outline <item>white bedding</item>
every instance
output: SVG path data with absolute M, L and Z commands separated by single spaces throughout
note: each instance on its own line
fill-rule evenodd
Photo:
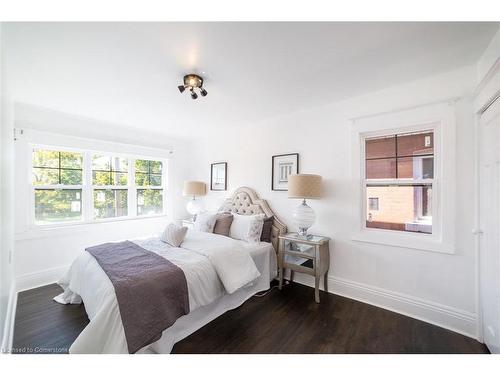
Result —
M 238 306 L 255 293 L 268 288 L 270 280 L 276 275 L 276 258 L 274 250 L 269 243 L 250 244 L 219 235 L 189 230 L 181 248 L 174 248 L 163 242 L 157 237 L 133 240 L 137 244 L 164 257 L 182 269 L 187 279 L 190 308 L 190 313 L 178 319 L 176 323 L 164 331 L 161 339 L 145 348 L 140 352 L 170 352 L 174 344 L 224 312 Z M 54 298 L 59 303 L 79 303 L 83 300 L 90 322 L 71 346 L 70 353 L 128 353 L 124 331 L 114 290 L 112 283 L 93 257 L 85 250 L 74 262 L 68 272 L 59 282 L 65 292 Z

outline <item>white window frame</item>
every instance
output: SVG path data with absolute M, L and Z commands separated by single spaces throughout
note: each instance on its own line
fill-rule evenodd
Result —
M 85 221 L 84 211 L 85 211 L 84 195 L 85 177 L 85 156 L 84 152 L 64 147 L 51 147 L 40 145 L 31 145 L 29 148 L 29 153 L 28 157 L 29 163 L 29 178 L 30 204 L 31 211 L 30 214 L 30 224 L 35 227 L 46 227 L 64 225 L 74 225 Z M 72 152 L 82 154 L 83 159 L 82 162 L 82 185 L 66 185 L 62 184 L 48 185 L 33 185 L 33 173 L 32 154 L 35 150 L 45 150 L 61 152 Z M 37 224 L 35 221 L 35 209 L 36 211 L 35 202 L 35 190 L 81 190 L 81 219 L 63 222 L 56 222 L 48 224 Z
M 353 120 L 351 127 L 352 172 L 353 182 L 358 184 L 356 200 L 357 214 L 357 225 L 351 237 L 355 241 L 452 254 L 454 252 L 455 198 L 455 107 L 454 102 L 427 105 L 401 111 L 370 116 Z M 432 183 L 432 234 L 416 232 L 398 231 L 366 227 L 367 197 L 366 193 L 365 164 L 365 139 L 392 135 L 426 131 L 431 129 L 434 134 L 434 177 Z M 394 180 L 370 180 L 370 184 L 392 184 Z M 425 180 L 412 180 L 412 183 L 429 182 Z M 446 187 L 446 194 L 442 191 Z
M 169 168 L 168 159 L 160 157 L 154 157 L 135 154 L 97 150 L 90 150 L 74 147 L 66 147 L 47 144 L 29 143 L 27 149 L 28 153 L 27 158 L 29 189 L 29 202 L 28 227 L 34 230 L 64 227 L 69 227 L 82 224 L 88 224 L 112 222 L 128 220 L 145 219 L 157 217 L 162 217 L 167 215 L 167 187 Z M 82 220 L 77 221 L 59 222 L 47 224 L 37 224 L 35 220 L 35 189 L 41 189 L 47 186 L 33 185 L 32 176 L 33 171 L 32 158 L 32 154 L 35 149 L 42 149 L 56 151 L 60 151 L 75 152 L 83 154 L 83 185 L 73 186 L 68 185 L 68 189 L 82 189 Z M 163 190 L 162 199 L 162 211 L 160 214 L 148 215 L 137 215 L 137 189 L 144 187 L 135 185 L 135 159 L 161 161 L 162 163 L 162 182 L 161 186 L 155 186 L 154 188 Z M 120 157 L 128 159 L 128 173 L 127 185 L 121 185 L 103 186 L 93 185 L 92 172 L 92 154 Z M 93 194 L 95 190 L 123 188 L 128 191 L 127 200 L 128 210 L 128 215 L 124 216 L 98 219 L 100 218 L 94 218 L 94 207 Z M 61 185 L 49 185 L 53 188 L 61 188 Z
M 366 215 L 368 208 L 366 201 L 368 197 L 367 188 L 368 185 L 377 186 L 385 186 L 389 185 L 394 186 L 429 185 L 432 187 L 433 202 L 435 201 L 434 196 L 435 192 L 434 187 L 439 177 L 439 175 L 435 164 L 434 169 L 434 179 L 405 179 L 401 178 L 387 179 L 366 179 L 366 154 L 365 147 L 367 139 L 371 139 L 379 137 L 410 134 L 426 132 L 432 132 L 436 139 L 436 134 L 437 124 L 430 124 L 427 126 L 424 124 L 411 127 L 412 131 L 406 131 L 404 127 L 397 130 L 385 130 L 374 132 L 361 133 L 360 135 L 362 146 L 361 157 L 362 163 L 361 167 L 363 199 L 363 206 L 364 218 L 362 226 L 362 231 L 371 232 L 383 231 L 391 233 L 395 230 L 379 228 L 371 228 L 366 226 Z M 423 235 L 431 237 L 435 240 L 439 237 L 438 235 L 440 228 L 435 228 L 434 222 L 434 218 L 439 218 L 440 211 L 432 204 L 432 216 L 433 220 L 432 229 L 432 234 L 418 232 L 404 231 L 396 231 L 399 233 L 414 233 L 419 236 L 418 239 Z M 439 152 L 436 154 L 436 142 L 434 142 L 434 162 L 436 165 L 439 160 Z
M 164 171 L 167 165 L 163 160 L 157 158 L 143 157 L 136 157 L 134 160 L 133 165 L 131 170 L 133 174 L 134 183 L 133 202 L 134 215 L 139 218 L 146 217 L 157 216 L 159 215 L 137 215 L 137 190 L 145 190 L 149 189 L 154 190 L 163 190 L 162 197 L 162 208 L 164 213 L 166 208 L 165 207 L 166 203 L 165 196 L 165 190 L 166 182 L 165 175 Z M 140 186 L 135 184 L 135 172 L 136 174 L 135 165 L 135 160 L 162 161 L 162 181 L 161 179 L 162 184 L 159 186 L 154 186 L 150 185 L 144 186 Z
M 135 180 L 132 180 L 131 173 L 131 165 L 136 160 L 132 156 L 128 156 L 121 154 L 110 152 L 102 152 L 86 151 L 88 163 L 90 170 L 89 182 L 92 188 L 90 199 L 92 204 L 87 203 L 92 217 L 92 221 L 99 222 L 103 222 L 119 220 L 125 218 L 135 217 L 135 215 L 131 213 L 130 209 L 131 205 L 131 190 L 133 190 L 135 184 Z M 128 160 L 127 173 L 127 185 L 93 185 L 93 167 L 92 158 L 94 154 L 103 156 L 125 158 Z M 103 218 L 94 218 L 94 197 L 93 195 L 95 190 L 127 190 L 127 215 L 117 217 Z

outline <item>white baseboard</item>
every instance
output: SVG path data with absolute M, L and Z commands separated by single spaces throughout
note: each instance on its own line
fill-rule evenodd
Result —
M 328 288 L 330 293 L 336 294 L 398 313 L 453 331 L 478 340 L 477 321 L 477 315 L 473 313 L 401 293 L 396 292 L 381 288 L 336 277 L 330 276 L 328 279 Z M 313 286 L 314 279 L 310 277 L 296 273 L 295 280 L 305 285 Z
M 28 274 L 21 275 L 16 278 L 17 290 L 19 292 L 57 282 L 64 274 L 69 268 L 69 265 L 53 268 Z
M 1 345 L 1 353 L 10 353 L 12 348 L 14 331 L 14 327 L 16 311 L 17 303 L 17 294 L 15 282 L 10 287 L 9 296 L 3 334 Z

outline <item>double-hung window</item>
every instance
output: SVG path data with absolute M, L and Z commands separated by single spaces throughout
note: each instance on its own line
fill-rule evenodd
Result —
M 34 196 L 35 212 L 34 219 L 36 224 L 48 224 L 58 222 L 82 221 L 82 191 L 84 183 L 83 180 L 83 154 L 78 152 L 71 152 L 34 148 L 32 154 L 32 182 L 34 189 Z
M 128 159 L 110 155 L 94 154 L 92 157 L 92 178 L 93 190 L 94 212 L 94 219 L 100 219 L 127 216 L 128 212 Z
M 366 215 L 366 227 L 397 231 L 416 232 L 432 234 L 432 213 L 434 170 L 434 134 L 432 130 L 407 133 L 395 133 L 379 137 L 369 137 L 364 139 L 365 176 L 364 184 Z
M 88 222 L 139 217 L 164 214 L 164 182 L 166 170 L 165 160 L 150 159 L 99 152 L 62 149 L 55 147 L 35 146 L 30 148 L 32 153 L 32 181 L 34 225 L 61 224 L 79 222 Z
M 386 112 L 352 119 L 351 130 L 351 164 L 353 181 L 359 182 L 359 193 L 353 193 L 353 201 L 357 210 L 357 225 L 353 228 L 352 239 L 359 242 L 372 243 L 402 248 L 451 253 L 455 252 L 456 170 L 455 146 L 456 142 L 456 101 L 450 101 L 390 112 Z
M 137 187 L 137 215 L 140 216 L 145 215 L 158 214 L 163 211 L 163 181 L 162 174 L 163 164 L 161 161 L 137 159 L 135 161 L 135 183 Z

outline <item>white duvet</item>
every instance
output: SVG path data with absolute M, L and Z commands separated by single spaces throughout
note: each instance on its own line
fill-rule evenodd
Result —
M 219 299 L 233 301 L 227 309 L 232 308 L 235 302 L 241 303 L 265 285 L 267 287 L 275 269 L 275 255 L 271 245 L 262 243 L 251 246 L 243 242 L 219 235 L 189 230 L 181 248 L 174 248 L 161 241 L 158 237 L 133 240 L 137 245 L 164 257 L 182 269 L 186 277 L 188 288 L 190 308 L 190 314 L 178 320 L 183 320 L 180 325 L 190 321 L 190 315 L 196 316 L 194 312 L 204 306 L 207 312 L 215 305 Z M 59 282 L 65 291 L 54 299 L 60 303 L 84 303 L 90 322 L 74 342 L 70 349 L 70 353 L 128 353 L 125 335 L 113 286 L 110 280 L 94 258 L 85 250 L 73 263 L 65 276 Z M 176 330 L 177 321 L 172 327 L 164 331 L 161 341 L 170 343 L 164 348 L 169 352 L 174 343 L 183 337 Z M 191 323 L 194 327 L 198 322 L 201 316 Z M 183 331 L 193 331 L 188 327 L 184 327 Z M 172 337 L 168 337 L 170 330 Z

